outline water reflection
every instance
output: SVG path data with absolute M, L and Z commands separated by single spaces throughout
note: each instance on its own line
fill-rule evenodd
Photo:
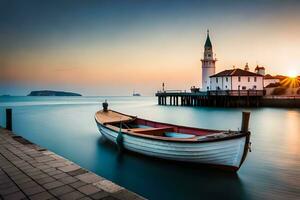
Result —
M 243 199 L 251 199 L 245 193 L 243 185 L 237 174 L 218 170 L 205 167 L 200 165 L 194 164 L 181 163 L 172 161 L 168 161 L 156 158 L 150 157 L 127 151 L 120 152 L 116 146 L 116 145 L 108 141 L 100 139 L 98 143 L 99 148 L 103 154 L 109 153 L 115 159 L 107 160 L 108 164 L 114 172 L 114 179 L 121 183 L 125 181 L 128 182 L 139 182 L 138 190 L 148 194 L 147 198 L 154 199 L 221 199 L 225 197 L 229 199 L 239 199 L 243 196 Z M 173 194 L 180 189 L 180 193 Z

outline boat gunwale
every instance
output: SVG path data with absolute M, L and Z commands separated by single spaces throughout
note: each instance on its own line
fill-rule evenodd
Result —
M 235 139 L 243 137 L 246 137 L 245 145 L 243 154 L 245 154 L 245 149 L 249 150 L 248 149 L 248 145 L 249 141 L 250 133 L 249 131 L 244 133 L 240 132 L 236 135 L 231 135 L 226 137 L 218 138 L 211 138 L 204 140 L 196 140 L 193 138 L 189 139 L 173 138 L 161 137 L 143 134 L 135 134 L 131 132 L 128 132 L 122 131 L 122 133 L 133 137 L 146 139 L 155 140 L 174 143 L 174 142 L 185 143 L 200 143 L 217 142 Z M 135 119 L 139 119 L 155 123 L 157 123 L 168 126 L 175 126 L 181 128 L 194 129 L 203 131 L 207 131 L 214 132 L 214 131 L 219 132 L 227 132 L 223 130 L 221 130 L 205 129 L 193 127 L 184 126 L 167 123 L 160 122 L 139 118 L 137 116 L 133 116 L 121 113 L 113 110 L 108 110 L 122 115 L 124 115 L 129 117 L 133 117 Z M 107 126 L 106 123 L 102 123 L 98 121 L 97 116 L 98 111 L 95 115 L 95 119 L 96 123 L 97 123 L 112 131 L 116 133 L 118 133 L 119 132 Z

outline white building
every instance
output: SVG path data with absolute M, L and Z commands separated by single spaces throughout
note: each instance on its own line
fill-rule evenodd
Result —
M 268 74 L 264 76 L 264 87 L 265 87 L 271 84 L 275 84 L 280 82 L 280 79 L 279 78 L 275 76 L 275 77 Z
M 263 90 L 264 88 L 264 84 L 263 75 L 240 69 L 236 68 L 238 69 L 225 70 L 214 75 L 210 76 L 210 90 L 214 91 L 215 90 Z
M 215 65 L 216 59 L 214 59 L 212 46 L 209 35 L 209 31 L 207 31 L 207 38 L 204 47 L 204 59 L 200 60 L 202 61 L 202 91 L 206 91 L 210 89 L 210 76 L 214 75 L 215 73 Z

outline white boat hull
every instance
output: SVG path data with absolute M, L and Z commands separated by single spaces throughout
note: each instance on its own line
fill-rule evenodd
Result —
M 242 163 L 245 157 L 248 150 L 247 146 L 247 136 L 225 140 L 210 142 L 174 142 L 159 140 L 151 139 L 129 135 L 127 134 L 123 134 L 123 140 L 122 145 L 125 149 L 139 153 L 159 158 L 179 161 L 201 163 L 210 165 L 228 167 L 234 170 L 238 170 Z M 104 137 L 113 142 L 116 143 L 118 133 L 106 127 L 99 123 L 97 123 L 99 130 Z

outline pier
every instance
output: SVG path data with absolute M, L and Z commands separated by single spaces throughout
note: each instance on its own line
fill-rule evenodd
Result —
M 15 134 L 11 131 L 0 127 L 0 199 L 8 200 L 29 199 L 35 200 L 54 199 L 92 199 L 115 200 L 139 200 L 144 198 L 117 185 L 112 182 L 89 171 L 66 159 Z M 12 129 L 11 120 L 8 118 L 7 128 Z M 11 110 L 7 112 L 7 116 L 11 118 Z
M 177 90 L 167 90 L 165 91 L 159 91 L 155 94 L 158 98 L 158 105 L 181 106 L 197 106 L 220 107 L 272 107 L 295 108 L 300 108 L 300 96 L 264 96 L 264 90 L 255 90 L 219 91 L 197 92 L 188 92 Z
M 189 92 L 174 90 L 166 91 L 159 91 L 155 94 L 158 98 L 158 105 L 183 106 L 203 106 L 226 107 L 241 107 L 245 106 L 250 107 L 260 107 L 264 93 L 264 90 L 241 90 L 219 91 L 195 92 Z

